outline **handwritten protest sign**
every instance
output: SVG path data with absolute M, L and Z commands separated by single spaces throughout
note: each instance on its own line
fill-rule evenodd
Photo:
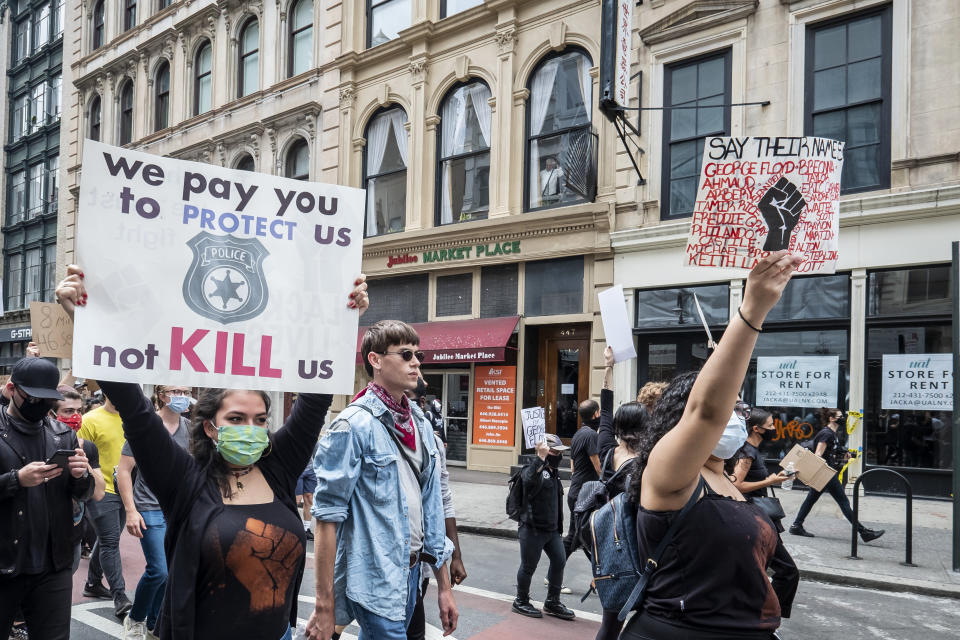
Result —
M 30 317 L 33 340 L 39 347 L 41 357 L 66 358 L 72 358 L 73 340 L 73 322 L 59 304 L 33 301 L 30 304 Z
M 804 258 L 798 273 L 834 273 L 838 257 L 838 231 L 840 183 L 843 161 L 844 142 L 812 137 L 753 137 L 714 137 L 706 139 L 701 173 L 685 258 L 685 265 L 701 267 L 723 267 L 749 269 L 770 252 L 786 249 Z
M 529 448 L 535 448 L 538 443 L 545 438 L 545 415 L 543 407 L 533 407 L 520 410 L 526 445 Z
M 89 303 L 76 311 L 72 370 L 77 377 L 135 382 L 312 392 L 345 393 L 352 391 L 358 316 L 346 303 L 360 269 L 364 202 L 363 190 L 295 180 L 145 154 L 89 141 L 84 144 L 75 258 L 85 271 Z

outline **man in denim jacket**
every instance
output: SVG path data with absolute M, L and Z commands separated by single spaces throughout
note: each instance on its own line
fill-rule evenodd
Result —
M 412 614 L 420 581 L 420 561 L 427 561 L 433 568 L 437 580 L 440 615 L 446 636 L 455 630 L 458 616 L 447 571 L 443 570 L 454 545 L 446 538 L 437 448 L 432 428 L 416 405 L 409 402 L 403 391 L 415 389 L 420 375 L 419 335 L 404 322 L 383 320 L 368 328 L 360 348 L 364 363 L 373 380 L 323 433 L 313 461 L 318 481 L 312 513 L 318 521 L 315 534 L 316 606 L 307 626 L 308 639 L 330 640 L 335 624 L 344 625 L 356 619 L 366 640 L 403 640 Z

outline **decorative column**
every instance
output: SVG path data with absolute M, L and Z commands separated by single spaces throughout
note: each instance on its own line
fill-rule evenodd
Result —
M 155 108 L 154 91 L 154 79 L 149 71 L 150 61 L 150 56 L 142 53 L 139 58 L 140 65 L 135 82 L 135 104 L 142 106 L 138 109 L 134 108 L 137 115 L 139 135 L 135 136 L 135 139 L 145 137 L 154 131 L 155 120 L 153 116 Z
M 335 183 L 358 187 L 362 186 L 359 174 L 359 154 L 362 150 L 363 144 L 357 147 L 357 156 L 354 155 L 353 126 L 353 104 L 356 98 L 354 84 L 350 82 L 339 87 L 337 166 L 338 175 L 334 178 Z
M 173 49 L 174 57 L 171 63 L 172 69 L 176 70 L 171 76 L 171 123 L 178 124 L 191 116 L 192 93 L 190 89 L 190 83 L 192 76 L 192 63 L 187 54 L 187 44 L 185 35 L 182 31 L 177 34 L 178 46 Z
M 491 97 L 491 106 L 502 105 L 500 109 L 492 109 L 491 116 L 491 165 L 489 217 L 493 218 L 510 214 L 511 208 L 511 194 L 516 181 L 513 161 L 516 133 L 513 129 L 513 115 L 516 107 L 512 83 L 514 75 L 514 50 L 518 37 L 515 23 L 511 22 L 498 28 L 494 36 L 498 47 L 497 73 L 498 83 L 497 88 L 498 94 Z M 520 102 L 521 111 L 526 99 L 525 95 Z M 522 177 L 518 184 L 522 190 Z M 522 205 L 518 205 L 516 210 L 519 211 Z
M 851 279 L 851 297 L 850 301 L 851 317 L 849 355 L 849 402 L 847 410 L 864 413 L 864 392 L 866 375 L 865 368 L 866 322 L 866 290 L 867 276 L 866 269 L 861 268 L 852 270 Z M 866 421 L 861 420 L 858 427 L 849 435 L 848 448 L 855 449 L 865 446 L 864 430 Z M 862 455 L 848 467 L 849 479 L 854 481 L 863 471 L 863 459 Z
M 407 168 L 406 230 L 422 229 L 431 226 L 431 218 L 432 208 L 428 208 L 433 199 L 426 193 L 431 192 L 430 185 L 431 171 L 424 166 L 425 137 L 426 131 L 425 93 L 424 89 L 427 75 L 426 58 L 422 57 L 411 61 L 408 67 L 412 82 L 411 111 L 408 115 L 407 129 L 409 133 Z

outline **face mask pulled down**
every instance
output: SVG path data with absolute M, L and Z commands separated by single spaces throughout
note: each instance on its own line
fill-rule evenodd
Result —
M 711 454 L 718 458 L 725 460 L 731 458 L 740 448 L 746 440 L 747 436 L 745 421 L 734 412 L 729 420 L 719 441 Z
M 227 462 L 235 465 L 244 466 L 252 465 L 258 461 L 269 444 L 269 436 L 267 427 L 251 425 L 226 425 L 217 427 L 218 435 L 216 446 L 217 451 Z

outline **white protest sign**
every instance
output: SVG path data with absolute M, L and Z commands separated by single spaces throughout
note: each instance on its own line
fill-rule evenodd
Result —
M 883 354 L 881 408 L 888 409 L 942 411 L 953 411 L 953 356 L 949 353 L 942 354 Z
M 76 311 L 72 370 L 77 377 L 132 382 L 346 394 L 353 389 L 358 314 L 346 304 L 360 270 L 363 228 L 364 192 L 358 189 L 313 183 L 156 156 L 86 140 L 84 146 L 76 244 L 76 261 L 84 270 L 89 303 Z
M 544 408 L 540 407 L 531 407 L 533 408 L 521 409 L 521 417 L 526 445 L 529 448 L 535 448 L 538 443 L 545 438 L 545 417 Z
M 607 344 L 612 348 L 615 363 L 636 357 L 632 331 L 630 325 L 623 293 L 623 286 L 618 284 L 611 288 L 601 292 L 598 295 L 602 321 Z
M 712 137 L 706 139 L 699 184 L 684 263 L 689 266 L 749 269 L 770 252 L 785 249 L 804 257 L 798 273 L 835 273 L 838 256 L 839 199 L 844 142 L 812 137 Z
M 839 377 L 839 356 L 788 356 L 786 357 L 757 357 L 757 384 L 755 405 L 759 407 L 812 407 L 817 408 L 837 406 L 837 397 Z

